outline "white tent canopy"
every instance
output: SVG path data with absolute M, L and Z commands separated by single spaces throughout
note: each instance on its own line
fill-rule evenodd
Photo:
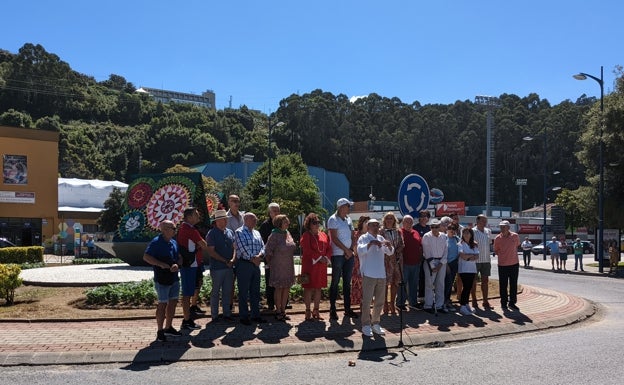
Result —
M 58 211 L 91 212 L 100 212 L 104 210 L 104 204 L 115 187 L 119 188 L 124 193 L 127 189 L 128 185 L 118 181 L 88 180 L 72 178 L 58 178 Z

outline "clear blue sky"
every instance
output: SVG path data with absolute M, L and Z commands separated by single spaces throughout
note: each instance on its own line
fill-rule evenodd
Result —
M 2 3 L 0 47 L 15 54 L 24 43 L 40 44 L 82 73 L 104 80 L 111 74 L 121 75 L 138 87 L 143 86 L 197 93 L 210 89 L 216 92 L 217 108 L 227 107 L 231 95 L 233 108 L 243 105 L 268 113 L 277 110 L 280 100 L 293 93 L 304 94 L 316 89 L 351 97 L 376 93 L 385 97 L 397 97 L 406 103 L 453 103 L 457 100 L 474 100 L 475 95 L 515 94 L 521 97 L 536 93 L 554 105 L 566 99 L 574 101 L 581 95 L 599 96 L 599 85 L 591 80 L 581 82 L 571 78 L 574 73 L 584 72 L 600 76 L 600 65 L 604 66 L 606 94 L 613 90 L 614 67 L 624 63 L 622 16 L 624 12 L 624 0 L 547 0 L 503 1 L 425 0 L 383 1 L 355 0 L 181 1 L 141 0 L 74 1 L 70 0 L 9 0 Z

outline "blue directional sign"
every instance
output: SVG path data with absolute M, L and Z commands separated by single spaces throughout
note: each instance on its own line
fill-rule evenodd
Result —
M 418 218 L 420 210 L 428 208 L 430 196 L 429 186 L 424 178 L 417 174 L 408 174 L 402 181 L 399 187 L 398 198 L 399 209 L 403 215 L 410 215 L 416 218 Z

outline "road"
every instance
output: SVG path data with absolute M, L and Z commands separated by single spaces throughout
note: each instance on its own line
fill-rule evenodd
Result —
M 235 361 L 188 362 L 165 365 L 142 366 L 110 365 L 33 367 L 3 367 L 2 384 L 47 384 L 51 385 L 72 383 L 93 384 L 171 384 L 186 383 L 247 384 L 346 384 L 363 383 L 414 384 L 455 384 L 621 384 L 624 378 L 622 343 L 624 339 L 624 280 L 602 277 L 557 274 L 545 271 L 521 269 L 520 283 L 563 291 L 584 297 L 600 304 L 599 314 L 590 320 L 571 327 L 494 339 L 472 341 L 439 348 L 422 348 L 414 350 L 417 356 L 395 349 L 358 356 L 354 353 L 274 359 L 239 360 Z M 356 361 L 354 367 L 347 365 L 350 360 Z

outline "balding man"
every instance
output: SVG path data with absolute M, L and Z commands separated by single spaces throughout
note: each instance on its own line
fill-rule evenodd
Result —
M 166 341 L 166 336 L 179 336 L 182 334 L 172 327 L 172 321 L 174 317 L 180 290 L 180 283 L 178 275 L 179 267 L 182 263 L 178 250 L 178 245 L 174 238 L 176 230 L 175 224 L 169 220 L 165 220 L 158 225 L 161 233 L 150 242 L 145 251 L 143 258 L 145 262 L 153 266 L 154 272 L 154 284 L 158 299 L 158 303 L 156 311 L 157 330 L 157 340 L 162 341 Z
M 252 321 L 259 323 L 267 322 L 260 317 L 260 280 L 261 276 L 259 266 L 264 255 L 264 243 L 260 234 L 255 228 L 257 221 L 256 215 L 250 212 L 243 214 L 244 225 L 237 229 L 235 233 L 235 238 L 237 254 L 236 269 L 235 269 L 238 286 L 238 293 L 240 322 L 245 325 L 250 325 Z M 251 309 L 251 319 L 249 307 L 250 305 Z

